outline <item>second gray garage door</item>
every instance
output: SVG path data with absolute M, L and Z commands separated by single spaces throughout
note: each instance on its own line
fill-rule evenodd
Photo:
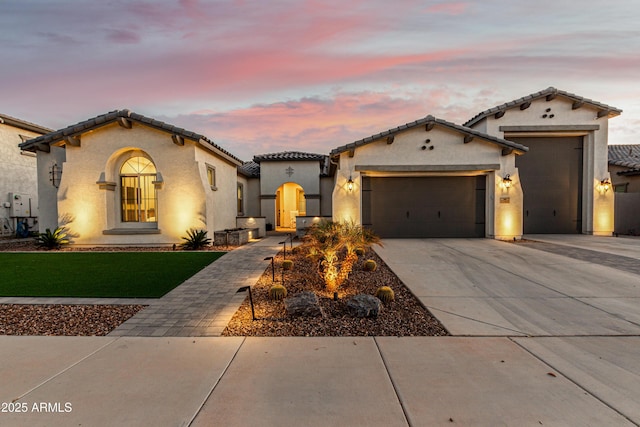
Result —
M 468 177 L 363 177 L 362 200 L 363 224 L 372 228 L 379 236 L 389 238 L 454 237 L 485 237 L 485 176 Z
M 541 138 L 508 138 L 513 141 L 528 146 L 530 150 L 526 154 L 516 157 L 516 165 L 519 171 L 523 192 L 523 226 L 525 234 L 547 233 L 552 234 L 582 233 L 582 206 L 583 142 L 582 137 L 553 137 Z

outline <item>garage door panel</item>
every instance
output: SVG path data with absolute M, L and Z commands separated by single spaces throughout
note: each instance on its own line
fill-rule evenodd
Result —
M 362 188 L 369 188 L 363 196 L 363 219 L 369 219 L 372 229 L 382 237 L 484 237 L 484 182 L 486 178 L 482 177 L 432 177 L 410 178 L 366 178 L 369 182 Z
M 530 151 L 516 158 L 516 165 L 518 169 L 523 191 L 523 226 L 525 234 L 536 234 L 541 233 L 562 234 L 581 233 L 582 201 L 582 137 L 563 137 L 561 138 L 509 138 L 515 142 L 528 146 Z

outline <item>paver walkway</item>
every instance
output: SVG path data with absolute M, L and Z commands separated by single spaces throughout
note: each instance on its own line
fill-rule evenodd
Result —
M 521 243 L 523 246 L 576 259 L 609 267 L 636 274 L 640 274 L 640 262 L 636 258 L 614 254 L 605 253 L 600 251 L 575 247 L 564 246 L 553 243 L 536 241 Z
M 272 236 L 236 249 L 226 254 L 196 274 L 161 298 L 152 302 L 149 306 L 111 332 L 108 336 L 146 336 L 151 337 L 220 336 L 229 321 L 246 297 L 246 292 L 236 293 L 240 287 L 254 285 L 269 264 L 263 258 L 274 255 L 282 248 L 278 243 L 283 236 Z

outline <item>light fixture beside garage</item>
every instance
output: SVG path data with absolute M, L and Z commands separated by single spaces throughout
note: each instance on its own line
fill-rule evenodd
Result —
M 508 189 L 512 187 L 512 179 L 510 178 L 510 174 L 507 174 L 503 177 L 502 182 L 502 187 L 506 189 Z
M 347 182 L 347 188 L 349 192 L 353 191 L 354 183 L 351 176 L 350 176 Z
M 611 187 L 611 183 L 609 179 L 610 178 L 606 178 L 602 180 L 601 180 L 599 184 L 597 186 L 597 190 L 602 194 L 606 194 L 604 193 L 608 192 Z

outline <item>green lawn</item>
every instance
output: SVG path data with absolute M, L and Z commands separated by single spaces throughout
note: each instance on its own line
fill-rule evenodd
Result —
M 130 297 L 153 298 L 162 296 L 224 254 L 224 252 L 110 252 L 106 253 L 88 252 L 61 252 L 56 253 L 0 253 L 0 296 L 69 297 Z

